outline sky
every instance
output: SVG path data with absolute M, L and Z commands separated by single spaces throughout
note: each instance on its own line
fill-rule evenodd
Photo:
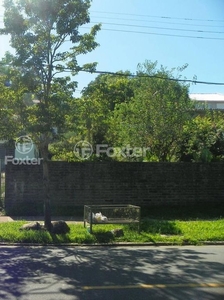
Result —
M 192 80 L 196 75 L 198 81 L 204 81 L 214 83 L 223 83 L 223 85 L 205 84 L 190 84 L 189 93 L 224 93 L 224 0 L 104 0 L 93 0 L 90 10 L 91 23 L 86 25 L 86 30 L 97 23 L 102 23 L 102 29 L 97 35 L 96 41 L 101 45 L 92 52 L 81 57 L 78 60 L 81 64 L 91 62 L 98 62 L 97 70 L 114 72 L 128 70 L 135 74 L 138 63 L 144 63 L 145 59 L 153 62 L 158 61 L 158 66 L 162 65 L 170 69 L 188 64 L 187 69 L 182 73 L 183 77 Z M 97 75 L 85 73 L 81 73 L 75 78 L 79 83 L 75 96 L 79 97 L 81 91 L 90 81 L 94 79 Z M 0 58 L 2 58 L 5 52 L 10 49 L 9 37 L 4 36 L 0 36 Z M 3 9 L 2 4 L 3 0 L 0 0 L 0 27 L 3 27 Z

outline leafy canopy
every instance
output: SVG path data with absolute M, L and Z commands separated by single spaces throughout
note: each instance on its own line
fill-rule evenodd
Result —
M 79 66 L 77 56 L 90 52 L 95 49 L 98 45 L 95 39 L 97 33 L 101 25 L 96 25 L 92 27 L 89 33 L 85 33 L 83 29 L 80 29 L 83 25 L 90 22 L 89 11 L 91 0 L 20 0 L 16 1 L 10 0 L 5 0 L 4 27 L 1 31 L 2 34 L 9 34 L 11 37 L 11 45 L 15 50 L 15 55 L 11 59 L 11 65 L 17 68 L 20 76 L 15 82 L 19 82 L 26 87 L 26 93 L 39 100 L 36 106 L 29 106 L 23 116 L 25 130 L 30 133 L 40 137 L 41 133 L 45 135 L 45 139 L 51 135 L 52 127 L 63 127 L 69 113 L 69 103 L 71 102 L 73 94 L 77 85 L 70 76 L 65 76 L 65 72 L 75 75 L 81 70 L 91 70 L 95 68 L 96 63 L 92 63 Z
M 147 160 L 164 161 L 171 161 L 176 160 L 176 153 L 180 143 L 184 125 L 186 121 L 190 119 L 192 115 L 193 104 L 188 95 L 188 86 L 180 83 L 176 79 L 180 78 L 180 75 L 174 76 L 174 70 L 169 71 L 162 66 L 158 69 L 157 62 L 153 63 L 147 60 L 145 63 L 138 66 L 138 76 L 133 81 L 133 85 L 134 95 L 129 102 L 119 103 L 116 107 L 111 123 L 109 134 L 112 138 L 112 142 L 122 146 L 129 145 L 133 147 L 144 147 L 149 149 Z M 177 70 L 182 72 L 182 69 Z

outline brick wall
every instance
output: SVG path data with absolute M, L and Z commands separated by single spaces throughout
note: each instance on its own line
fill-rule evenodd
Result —
M 50 172 L 50 189 L 52 205 L 54 213 L 58 212 L 62 212 L 64 208 L 68 208 L 70 212 L 78 206 L 82 206 L 86 204 L 132 204 L 144 206 L 155 206 L 176 205 L 180 206 L 189 205 L 201 205 L 207 204 L 223 203 L 224 199 L 224 163 L 144 163 L 79 163 L 49 162 Z M 7 213 L 18 214 L 38 214 L 42 214 L 43 206 L 42 175 L 42 166 L 27 166 L 23 165 L 19 166 L 8 164 L 6 167 L 6 195 L 5 204 Z

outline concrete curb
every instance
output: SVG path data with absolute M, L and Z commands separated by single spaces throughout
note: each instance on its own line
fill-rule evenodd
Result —
M 196 244 L 185 243 L 181 244 L 167 243 L 131 243 L 133 242 L 127 243 L 129 242 L 123 243 L 108 243 L 88 244 L 69 243 L 55 244 L 49 244 L 29 243 L 8 243 L 0 242 L 0 246 L 12 246 L 33 247 L 132 247 L 130 246 L 137 247 L 146 247 L 152 246 L 150 247 L 169 246 L 177 247 L 188 246 L 199 246 L 197 247 L 204 246 L 222 246 L 224 245 L 224 241 L 213 242 L 211 241 L 205 241 L 195 245 Z

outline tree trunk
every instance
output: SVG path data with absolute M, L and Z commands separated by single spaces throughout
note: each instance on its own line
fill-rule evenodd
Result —
M 45 145 L 42 150 L 43 166 L 43 178 L 44 204 L 44 224 L 45 228 L 49 231 L 51 231 L 52 224 L 51 223 L 51 213 L 50 194 L 50 187 L 49 172 L 48 153 L 48 145 Z

